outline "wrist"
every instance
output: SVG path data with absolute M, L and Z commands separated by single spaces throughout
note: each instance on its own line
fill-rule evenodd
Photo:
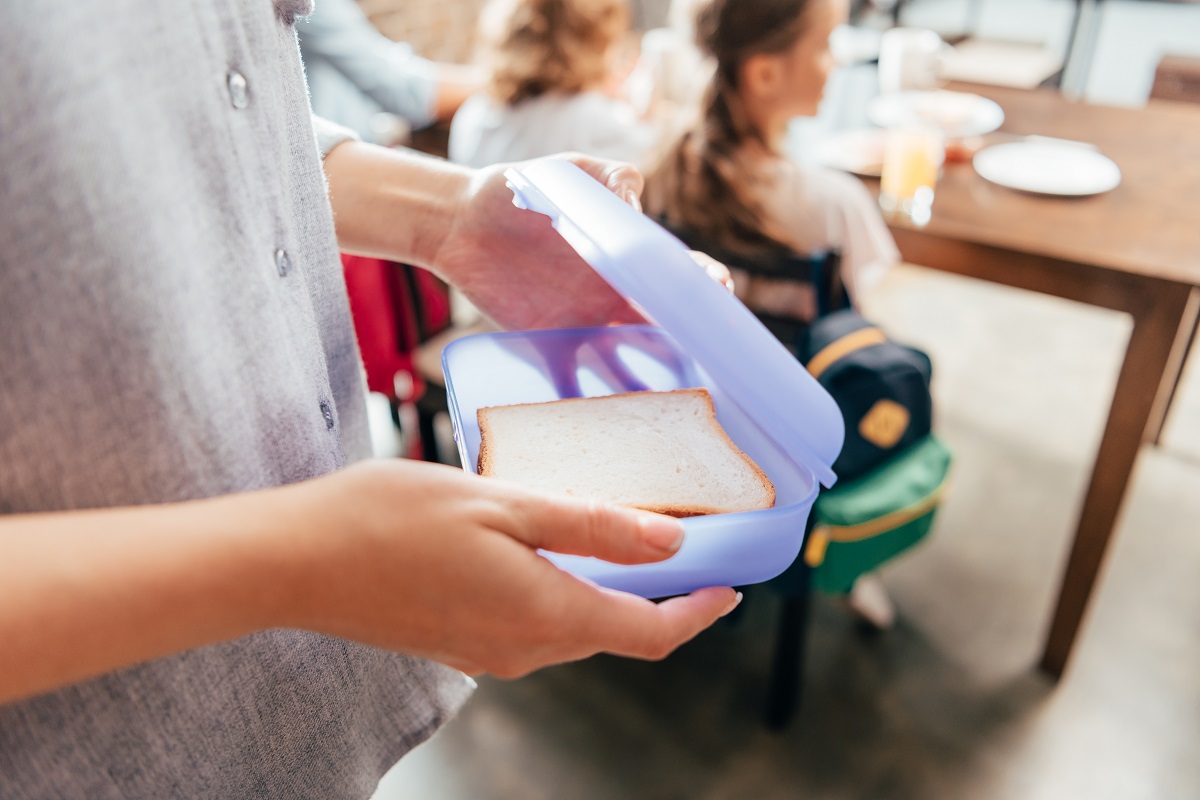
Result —
M 337 511 L 353 504 L 352 500 L 329 491 L 326 485 L 337 477 L 326 476 L 261 493 L 258 499 L 265 504 L 256 515 L 263 521 L 252 533 L 254 555 L 247 560 L 258 577 L 259 588 L 244 597 L 246 616 L 256 629 L 281 628 L 318 629 L 323 594 L 342 559 L 337 547 L 345 543 L 347 522 Z
M 346 616 L 347 603 L 377 564 L 374 556 L 383 541 L 388 550 L 401 546 L 394 523 L 380 517 L 378 497 L 388 497 L 392 502 L 400 495 L 394 474 L 399 464 L 368 460 L 330 474 L 270 492 L 277 510 L 263 540 L 268 558 L 262 565 L 272 577 L 273 588 L 264 599 L 263 616 L 272 621 L 271 627 L 300 628 L 343 636 L 358 623 Z
M 310 564 L 319 558 L 311 541 L 313 532 L 326 528 L 325 511 L 308 499 L 311 481 L 291 486 L 229 496 L 201 502 L 213 504 L 205 522 L 194 531 L 197 541 L 196 569 L 200 572 L 195 596 L 207 599 L 214 625 L 220 629 L 218 639 L 232 638 L 267 629 L 297 626 L 296 605 L 311 569 Z
M 472 170 L 414 153 L 352 142 L 333 149 L 324 161 L 339 244 L 344 251 L 383 258 L 435 269 L 437 255 L 457 214 L 471 194 L 474 174 Z

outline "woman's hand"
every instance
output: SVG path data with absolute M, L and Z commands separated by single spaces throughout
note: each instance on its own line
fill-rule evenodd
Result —
M 672 518 L 570 498 L 536 494 L 497 480 L 474 477 L 455 469 L 416 462 L 382 461 L 366 463 L 312 483 L 303 503 L 327 522 L 308 531 L 291 546 L 301 548 L 309 568 L 291 608 L 295 625 L 434 659 L 471 673 L 487 672 L 505 677 L 518 676 L 544 666 L 606 652 L 647 659 L 663 657 L 733 608 L 737 601 L 731 588 L 711 588 L 659 603 L 597 587 L 558 569 L 536 550 L 592 556 L 623 564 L 659 561 L 675 553 L 683 537 L 682 525 Z
M 589 326 L 645 320 L 592 269 L 552 227 L 549 217 L 517 208 L 503 173 L 510 165 L 498 165 L 477 171 L 460 201 L 444 239 L 433 259 L 432 267 L 464 293 L 480 310 L 504 328 L 523 329 Z M 644 179 L 634 167 L 619 162 L 603 161 L 580 155 L 563 155 L 637 209 Z

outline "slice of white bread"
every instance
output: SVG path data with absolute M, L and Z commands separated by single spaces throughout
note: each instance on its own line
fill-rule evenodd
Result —
M 496 477 L 539 490 L 565 493 L 682 517 L 768 508 L 775 504 L 775 489 L 765 473 L 735 445 L 717 421 L 710 392 L 701 388 L 661 392 L 636 392 L 603 397 L 481 408 L 478 413 L 482 439 L 478 466 L 481 475 Z

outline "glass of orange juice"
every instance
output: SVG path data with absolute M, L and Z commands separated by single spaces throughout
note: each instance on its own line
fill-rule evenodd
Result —
M 887 214 L 904 216 L 921 227 L 929 222 L 937 179 L 945 154 L 944 137 L 938 129 L 925 127 L 895 128 L 888 131 L 881 175 L 880 206 Z

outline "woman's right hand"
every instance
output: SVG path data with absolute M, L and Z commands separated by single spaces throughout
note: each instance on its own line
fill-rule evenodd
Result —
M 400 460 L 368 462 L 284 491 L 297 492 L 297 510 L 312 522 L 291 539 L 289 546 L 301 565 L 287 612 L 287 623 L 437 660 L 467 672 L 515 677 L 548 665 L 606 652 L 646 659 L 662 658 L 734 607 L 737 595 L 729 588 L 709 588 L 659 603 L 597 587 L 562 571 L 537 553 L 538 549 L 591 556 L 627 565 L 661 560 L 675 554 L 684 530 L 674 518 L 577 499 L 537 494 L 497 480 L 476 477 L 448 467 Z

